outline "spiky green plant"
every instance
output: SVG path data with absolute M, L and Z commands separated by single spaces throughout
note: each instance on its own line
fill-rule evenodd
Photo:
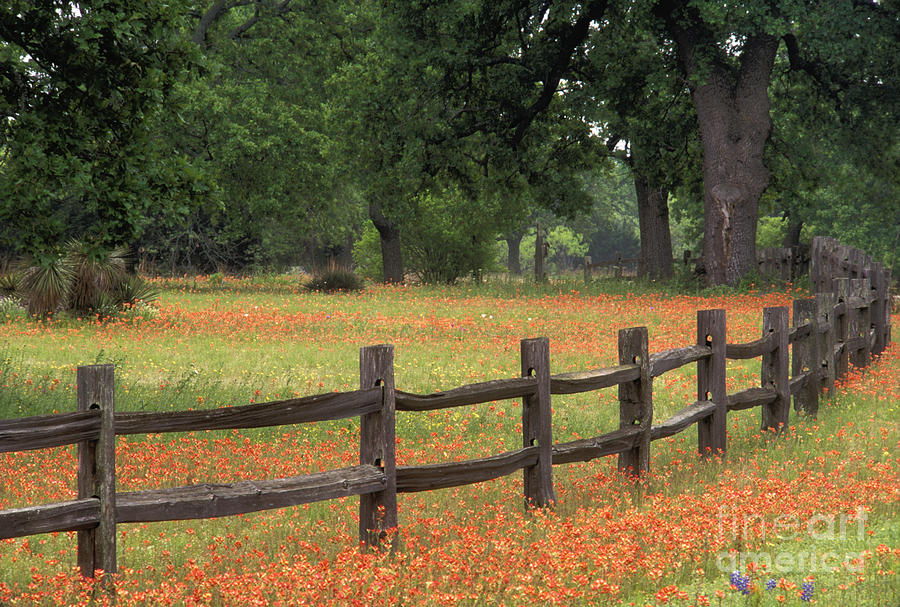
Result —
M 8 270 L 0 275 L 0 296 L 12 296 L 20 290 L 21 276 L 19 272 Z
M 139 302 L 149 303 L 155 300 L 159 297 L 159 290 L 154 286 L 135 275 L 129 275 L 118 284 L 114 294 L 116 302 L 118 306 L 133 306 Z
M 317 273 L 305 285 L 306 289 L 313 291 L 329 292 L 344 291 L 358 291 L 362 289 L 364 285 L 363 280 L 351 270 L 334 267 Z
M 71 241 L 68 246 L 68 255 L 74 274 L 70 303 L 72 310 L 79 313 L 95 311 L 102 303 L 108 306 L 110 299 L 103 296 L 111 296 L 126 278 L 126 250 L 122 248 L 107 249 L 80 241 Z
M 49 316 L 66 305 L 74 278 L 71 262 L 67 256 L 51 256 L 26 265 L 22 272 L 19 291 L 30 315 Z

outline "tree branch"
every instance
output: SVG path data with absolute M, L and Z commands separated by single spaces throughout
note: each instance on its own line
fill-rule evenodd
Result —
M 521 111 L 513 118 L 512 125 L 515 130 L 509 142 L 513 148 L 517 147 L 524 137 L 527 130 L 537 115 L 548 107 L 556 93 L 559 83 L 571 64 L 573 52 L 588 36 L 592 22 L 601 21 L 607 6 L 607 0 L 596 0 L 588 3 L 580 17 L 573 23 L 561 30 L 557 48 L 555 49 L 554 58 L 547 72 L 541 76 L 542 86 L 541 93 L 533 103 Z

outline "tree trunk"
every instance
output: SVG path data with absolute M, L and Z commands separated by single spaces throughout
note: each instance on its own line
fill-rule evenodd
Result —
M 509 273 L 517 276 L 521 274 L 520 246 L 523 235 L 521 232 L 516 231 L 508 234 L 505 238 L 508 248 L 508 257 L 507 266 Z
M 655 188 L 650 186 L 647 179 L 635 170 L 634 177 L 639 219 L 641 249 L 639 275 L 653 279 L 667 279 L 674 275 L 668 204 L 668 190 L 664 187 Z
M 767 91 L 779 40 L 771 35 L 750 36 L 743 42 L 738 69 L 729 68 L 728 61 L 710 38 L 704 24 L 692 20 L 697 17 L 689 12 L 674 11 L 666 16 L 668 28 L 675 40 L 681 65 L 692 84 L 692 95 L 700 129 L 703 155 L 704 205 L 705 231 L 703 245 L 703 260 L 708 284 L 734 284 L 755 267 L 755 245 L 759 200 L 769 183 L 770 175 L 762 159 L 771 130 L 770 104 Z
M 798 248 L 800 245 L 800 238 L 803 226 L 803 220 L 794 220 L 789 217 L 789 226 L 782 245 L 787 248 Z
M 400 233 L 399 226 L 385 217 L 379 204 L 370 202 L 369 209 L 369 215 L 380 236 L 383 266 L 383 278 L 385 283 L 402 283 L 404 276 L 400 240 Z

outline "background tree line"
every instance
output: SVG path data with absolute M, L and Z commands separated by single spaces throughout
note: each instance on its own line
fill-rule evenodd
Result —
M 898 3 L 894 0 L 799 3 L 784 0 L 726 3 L 714 0 L 550 1 L 507 0 L 424 3 L 295 0 L 115 1 L 13 0 L 0 7 L 0 252 L 7 259 L 29 256 L 37 264 L 58 260 L 72 236 L 107 251 L 123 246 L 161 272 L 244 270 L 322 264 L 330 258 L 357 263 L 387 281 L 400 281 L 411 272 L 428 281 L 446 281 L 505 262 L 512 272 L 522 269 L 537 221 L 547 228 L 560 270 L 587 252 L 597 259 L 639 253 L 643 274 L 660 279 L 672 276 L 673 245 L 702 252 L 704 276 L 710 284 L 735 283 L 752 270 L 757 242 L 797 244 L 812 233 L 837 236 L 896 267 L 900 223 L 897 110 Z

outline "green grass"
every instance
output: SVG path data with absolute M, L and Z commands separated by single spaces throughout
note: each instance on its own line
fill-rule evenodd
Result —
M 570 284 L 463 284 L 457 287 L 372 288 L 362 293 L 328 295 L 302 292 L 287 278 L 258 283 L 163 283 L 160 318 L 113 323 L 88 323 L 65 318 L 46 324 L 12 317 L 0 329 L 0 417 L 15 417 L 75 409 L 74 371 L 79 364 L 111 363 L 116 366 L 116 407 L 121 411 L 198 409 L 357 388 L 359 346 L 395 342 L 397 388 L 420 393 L 519 374 L 518 339 L 548 334 L 553 373 L 614 365 L 616 328 L 643 324 L 649 326 L 652 350 L 692 343 L 696 308 L 727 307 L 730 333 L 748 341 L 760 333 L 761 307 L 789 300 L 790 294 L 720 295 L 707 299 L 645 291 Z M 897 403 L 887 404 L 868 385 L 823 404 L 818 421 L 792 418 L 792 427 L 778 440 L 759 434 L 759 410 L 730 414 L 728 463 L 698 463 L 694 428 L 653 445 L 652 476 L 632 489 L 608 480 L 611 459 L 554 468 L 559 501 L 555 515 L 564 519 L 606 503 L 619 513 L 647 511 L 641 498 L 677 500 L 715 485 L 725 472 L 738 489 L 771 479 L 795 480 L 820 457 L 835 474 L 878 479 L 870 461 L 894 463 L 899 436 Z M 120 491 L 141 487 L 141 478 L 163 474 L 167 486 L 216 480 L 223 469 L 238 478 L 280 477 L 279 458 L 301 458 L 290 466 L 308 466 L 315 456 L 335 447 L 355 453 L 359 421 L 342 420 L 294 427 L 120 438 Z M 332 560 L 355 542 L 356 499 L 343 499 L 279 511 L 219 519 L 121 526 L 120 560 L 126 567 L 185 568 L 191 562 L 209 562 L 216 553 L 211 546 L 239 541 L 265 551 L 284 545 L 303 551 L 297 535 L 319 547 L 322 559 Z M 520 447 L 520 404 L 512 400 L 425 414 L 397 413 L 398 456 L 417 462 L 480 456 Z M 778 595 L 772 590 L 744 596 L 729 588 L 726 574 L 708 560 L 689 566 L 650 581 L 637 573 L 620 584 L 623 602 L 660 604 L 654 594 L 668 583 L 691 595 L 725 593 L 721 605 L 774 605 Z M 491 503 L 521 513 L 519 474 L 470 487 L 401 496 L 401 525 Z M 553 398 L 555 443 L 597 435 L 618 427 L 618 409 L 615 388 L 599 392 Z M 8 583 L 27 584 L 33 567 L 50 572 L 71 567 L 73 534 L 32 537 L 28 552 L 19 543 L 0 545 L 0 566 Z M 25 486 L 22 495 L 13 478 L 0 486 L 0 499 L 9 507 L 42 501 L 42 494 L 59 485 L 71 493 L 74 486 L 74 447 L 54 451 L 66 464 L 48 476 L 46 451 L 4 457 L 26 477 L 40 478 L 45 485 Z M 848 572 L 817 573 L 817 589 L 837 601 L 881 607 L 880 598 L 897 592 L 897 576 L 873 574 L 860 583 Z M 860 540 L 804 538 L 802 550 L 816 552 L 873 550 L 879 543 L 898 548 L 897 506 L 878 502 L 869 514 L 869 535 Z M 660 421 L 695 399 L 694 365 L 654 380 L 654 418 Z M 759 384 L 759 362 L 728 361 L 729 392 Z M 140 452 L 157 448 L 181 454 L 162 472 Z M 540 524 L 525 522 L 518 542 L 540 542 L 546 533 Z M 877 365 L 872 376 L 900 377 L 895 358 L 886 370 Z M 793 554 L 793 543 L 777 542 L 765 548 L 772 553 Z M 784 578 L 799 588 L 805 574 L 793 571 Z M 240 452 L 245 440 L 257 447 L 252 456 Z M 787 594 L 788 604 L 800 604 L 798 597 Z

